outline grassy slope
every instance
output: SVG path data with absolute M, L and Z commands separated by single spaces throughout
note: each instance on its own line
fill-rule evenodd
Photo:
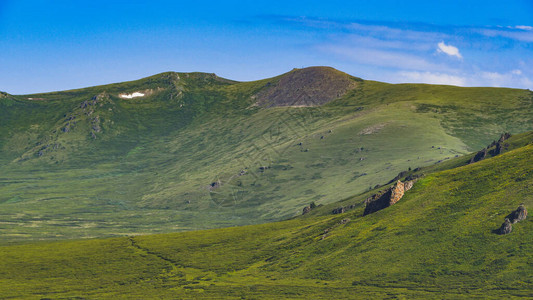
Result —
M 533 97 L 525 90 L 418 85 L 395 85 L 366 81 L 340 99 L 322 107 L 261 109 L 253 106 L 251 96 L 273 79 L 244 83 L 235 83 L 206 74 L 182 74 L 166 73 L 138 81 L 79 90 L 29 96 L 46 100 L 30 101 L 21 96 L 0 99 L 0 147 L 2 151 L 0 170 L 0 209 L 2 242 L 25 240 L 89 237 L 210 228 L 258 223 L 283 219 L 298 214 L 303 206 L 311 201 L 327 204 L 384 183 L 402 170 L 427 165 L 481 148 L 504 131 L 519 132 L 532 129 Z M 110 96 L 90 116 L 85 116 L 79 105 L 104 91 Z M 157 88 L 163 89 L 149 97 L 124 100 L 117 98 L 118 93 Z M 94 141 L 90 136 L 91 119 L 96 113 L 100 116 L 102 130 Z M 60 133 L 70 115 L 78 116 L 74 129 L 68 133 Z M 61 144 L 60 148 L 38 157 L 36 153 L 46 144 Z M 211 193 L 206 186 L 220 178 L 224 185 Z M 235 176 L 243 169 L 247 169 L 247 176 Z M 271 168 L 261 173 L 258 167 L 267 165 Z
M 533 175 L 531 134 L 520 136 L 513 141 L 518 146 L 530 144 L 480 162 L 426 175 L 396 205 L 362 218 L 362 207 L 341 215 L 307 216 L 277 223 L 202 231 L 96 240 L 39 243 L 0 247 L 0 292 L 5 298 L 74 297 L 102 298 L 163 297 L 306 298 L 388 298 L 493 298 L 531 296 L 533 282 L 530 275 L 533 270 L 532 222 L 528 219 L 514 225 L 512 234 L 501 236 L 493 233 L 500 225 L 506 215 L 522 202 L 530 209 L 533 204 Z M 341 224 L 340 220 L 350 218 L 348 224 Z M 325 229 L 330 231 L 322 239 Z M 455 162 L 461 164 L 462 157 Z

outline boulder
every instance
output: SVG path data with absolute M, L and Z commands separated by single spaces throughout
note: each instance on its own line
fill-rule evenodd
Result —
M 311 207 L 309 206 L 307 206 L 303 208 L 302 216 L 303 215 L 304 215 L 310 212 L 311 211 Z
M 413 187 L 414 183 L 412 180 L 410 181 L 408 181 L 404 183 L 404 191 L 408 191 L 409 190 Z
M 524 205 L 525 204 L 521 204 L 517 209 L 507 216 L 507 217 L 513 225 L 514 224 L 527 218 L 527 210 Z
M 499 230 L 498 229 L 498 233 L 503 235 L 504 234 L 509 234 L 512 230 L 512 224 L 511 222 L 507 217 L 504 222 L 501 226 Z

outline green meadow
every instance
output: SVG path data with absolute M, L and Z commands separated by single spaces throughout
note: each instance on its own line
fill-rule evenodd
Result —
M 493 299 L 531 297 L 533 289 L 532 222 L 528 219 L 514 224 L 512 234 L 500 235 L 495 233 L 507 215 L 523 202 L 529 209 L 533 204 L 533 167 L 531 163 L 533 152 L 533 133 L 512 136 L 505 153 L 470 164 L 468 157 L 453 158 L 441 165 L 430 166 L 416 171 L 423 175 L 397 204 L 364 217 L 362 205 L 343 214 L 331 215 L 328 205 L 316 207 L 310 214 L 284 221 L 265 224 L 177 233 L 66 241 L 36 242 L 0 247 L 0 292 L 3 298 L 53 299 L 148 298 L 308 299 L 313 298 L 336 299 L 340 298 L 445 299 Z M 360 194 L 330 205 L 361 203 L 367 195 Z
M 311 202 L 327 205 L 385 184 L 401 171 L 446 163 L 456 157 L 481 149 L 504 132 L 518 133 L 533 129 L 533 93 L 527 90 L 496 88 L 466 88 L 417 84 L 389 84 L 359 79 L 335 70 L 323 68 L 326 86 L 347 78 L 354 82 L 354 87 L 335 100 L 321 106 L 293 107 L 279 106 L 265 107 L 256 105 L 257 94 L 279 83 L 288 74 L 253 82 L 236 82 L 205 73 L 165 73 L 135 81 L 68 91 L 30 95 L 1 95 L 0 106 L 0 244 L 24 243 L 28 241 L 108 237 L 195 230 L 255 224 L 284 220 L 301 214 L 302 208 Z M 142 91 L 146 96 L 128 99 L 119 96 Z M 307 69 L 289 71 L 301 73 L 305 78 Z

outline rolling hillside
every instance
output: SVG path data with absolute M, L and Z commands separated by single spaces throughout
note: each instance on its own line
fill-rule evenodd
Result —
M 179 233 L 86 240 L 51 242 L 39 242 L 0 247 L 0 293 L 6 298 L 221 298 L 332 298 L 447 298 L 454 299 L 531 297 L 533 288 L 533 243 L 533 226 L 530 218 L 514 224 L 512 233 L 503 236 L 495 233 L 507 215 L 522 203 L 530 209 L 533 205 L 533 132 L 514 136 L 507 140 L 504 152 L 470 164 L 471 159 L 476 153 L 417 170 L 424 174 L 397 204 L 364 217 L 362 205 L 343 214 L 332 215 L 329 206 L 317 207 L 312 213 L 285 221 L 258 225 Z M 349 203 L 361 203 L 369 193 L 351 197 L 331 207 Z
M 504 132 L 518 133 L 533 129 L 533 92 L 526 90 L 495 88 L 468 88 L 415 84 L 389 84 L 363 80 L 330 68 L 314 67 L 294 70 L 273 78 L 250 82 L 236 82 L 205 73 L 164 73 L 136 81 L 45 94 L 0 96 L 0 231 L 3 244 L 30 240 L 105 237 L 202 229 L 262 223 L 281 220 L 297 215 L 309 202 L 326 205 L 384 184 L 401 171 L 446 162 L 455 157 L 480 149 Z

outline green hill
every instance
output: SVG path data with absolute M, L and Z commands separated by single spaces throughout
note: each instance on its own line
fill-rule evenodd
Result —
M 3 95 L 0 100 L 0 232 L 3 244 L 30 240 L 102 237 L 191 230 L 253 224 L 282 220 L 300 214 L 303 207 L 311 202 L 326 205 L 384 184 L 401 171 L 446 162 L 456 156 L 480 149 L 504 132 L 518 133 L 533 129 L 533 92 L 526 90 L 495 88 L 468 88 L 415 84 L 389 84 L 363 80 L 330 68 L 316 67 L 294 70 L 276 77 L 252 82 L 236 82 L 205 73 L 165 73 L 135 81 L 68 91 L 30 95 Z
M 507 140 L 504 153 L 469 164 L 472 155 L 460 157 L 415 171 L 424 174 L 397 204 L 364 217 L 362 205 L 343 214 L 332 215 L 327 206 L 317 207 L 312 213 L 285 221 L 258 225 L 179 233 L 87 240 L 31 243 L 0 247 L 0 293 L 5 298 L 189 298 L 332 298 L 448 298 L 453 299 L 530 297 L 533 286 L 532 272 L 533 226 L 529 218 L 513 225 L 513 232 L 504 236 L 494 233 L 509 213 L 522 203 L 530 209 L 533 204 L 533 163 L 533 132 L 514 136 Z M 362 194 L 343 201 L 360 204 L 368 195 Z

